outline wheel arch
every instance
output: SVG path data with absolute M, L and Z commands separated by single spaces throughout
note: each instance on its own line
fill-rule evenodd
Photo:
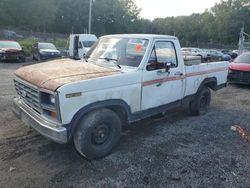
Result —
M 203 86 L 204 87 L 205 86 L 213 90 L 216 90 L 217 84 L 217 78 L 215 77 L 210 77 L 212 78 L 207 78 L 203 80 L 199 87 L 197 92 L 201 90 Z
M 68 132 L 69 138 L 69 140 L 71 140 L 74 134 L 77 127 L 79 121 L 87 114 L 95 110 L 101 109 L 102 108 L 106 108 L 111 110 L 115 112 L 120 118 L 122 122 L 123 123 L 127 123 L 129 119 L 131 116 L 131 110 L 129 106 L 125 101 L 118 99 L 110 99 L 112 100 L 99 101 L 88 105 L 80 109 L 73 117 L 69 126 Z

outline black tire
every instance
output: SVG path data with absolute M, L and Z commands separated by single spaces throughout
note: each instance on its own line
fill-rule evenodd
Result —
M 26 61 L 26 59 L 23 55 L 22 57 L 18 57 L 18 62 L 21 63 Z
M 21 58 L 21 62 L 26 62 L 26 57 L 25 56 Z
M 74 145 L 78 152 L 90 160 L 94 159 L 98 159 L 106 156 L 111 153 L 112 149 L 118 144 L 121 134 L 121 128 L 122 124 L 120 118 L 116 113 L 111 110 L 107 109 L 100 109 L 92 112 L 83 117 L 79 123 L 76 131 L 74 135 Z
M 204 60 L 202 55 L 196 55 L 201 58 L 201 61 L 205 61 Z
M 204 86 L 204 87 L 201 88 L 196 95 L 195 100 L 191 102 L 190 101 L 190 106 L 189 106 L 191 114 L 197 116 L 206 114 L 209 108 L 211 100 L 211 92 L 209 88 Z

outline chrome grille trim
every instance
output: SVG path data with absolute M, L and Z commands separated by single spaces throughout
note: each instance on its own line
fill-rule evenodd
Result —
M 37 88 L 33 87 L 29 84 L 30 85 L 26 84 L 25 83 L 15 79 L 14 82 L 15 88 L 17 93 L 25 102 L 28 105 L 35 110 L 41 114 L 42 112 L 40 101 L 40 97 L 39 90 Z

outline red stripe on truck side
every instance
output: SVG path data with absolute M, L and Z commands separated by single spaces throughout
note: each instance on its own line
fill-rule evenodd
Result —
M 189 73 L 184 76 L 174 76 L 161 79 L 151 80 L 143 82 L 143 87 L 152 85 L 162 82 L 166 82 L 170 81 L 181 80 L 186 78 L 200 75 L 204 74 L 208 74 L 218 72 L 225 71 L 229 69 L 227 68 L 217 68 L 219 69 L 215 69 L 207 71 L 201 71 L 197 72 Z

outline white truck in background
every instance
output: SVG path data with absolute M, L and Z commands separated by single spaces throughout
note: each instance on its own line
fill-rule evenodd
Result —
M 84 57 L 84 56 L 92 46 L 97 40 L 97 37 L 95 35 L 91 34 L 70 34 L 69 41 L 69 56 L 74 59 L 80 59 Z
M 229 63 L 223 62 L 204 63 L 192 65 L 192 61 L 197 59 L 186 59 L 189 63 L 185 65 L 178 39 L 172 36 L 160 35 L 130 34 L 124 35 L 111 35 L 101 37 L 83 60 L 78 62 L 68 59 L 61 59 L 20 68 L 15 73 L 14 83 L 18 96 L 14 100 L 13 112 L 28 125 L 32 127 L 46 137 L 59 143 L 66 143 L 73 140 L 75 147 L 81 154 L 90 159 L 96 159 L 108 155 L 117 144 L 121 135 L 122 125 L 140 120 L 184 104 L 188 104 L 192 115 L 202 115 L 206 113 L 209 107 L 211 99 L 211 90 L 217 90 L 226 87 Z

